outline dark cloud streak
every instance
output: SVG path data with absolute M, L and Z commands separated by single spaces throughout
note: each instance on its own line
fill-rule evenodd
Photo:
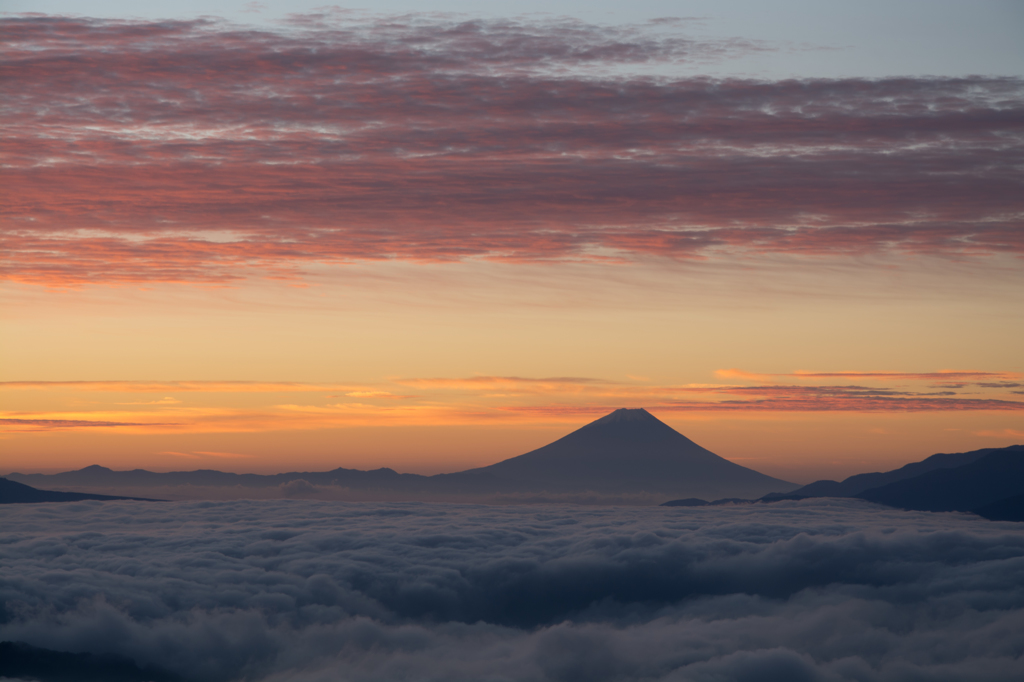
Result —
M 0 430 L 60 430 L 72 428 L 98 428 L 134 426 L 168 426 L 172 424 L 137 423 L 87 420 L 52 419 L 30 419 L 0 418 Z

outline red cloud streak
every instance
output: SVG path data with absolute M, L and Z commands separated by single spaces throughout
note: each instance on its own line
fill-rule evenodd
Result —
M 927 412 L 951 412 L 984 411 L 989 412 L 1024 411 L 1024 402 L 989 399 L 921 398 L 874 396 L 810 396 L 806 397 L 776 396 L 770 398 L 751 400 L 695 401 L 667 401 L 638 405 L 657 412 L 788 412 L 796 413 L 817 412 L 888 413 Z M 546 415 L 604 414 L 609 410 L 608 405 L 549 405 L 545 406 L 513 406 L 502 409 L 518 413 Z
M 72 428 L 104 428 L 134 426 L 168 426 L 169 424 L 135 423 L 121 422 L 78 420 L 56 419 L 14 419 L 2 418 L 0 422 L 0 427 L 8 427 L 3 430 L 58 430 Z
M 941 370 L 937 372 L 852 371 L 818 372 L 800 370 L 790 373 L 758 373 L 732 368 L 730 369 L 716 370 L 715 374 L 724 378 L 738 378 L 765 381 L 770 381 L 778 377 L 786 377 L 807 379 L 830 378 L 852 378 L 888 381 L 912 380 L 917 381 L 957 381 L 989 379 L 1020 379 L 1022 375 L 1014 372 L 999 372 L 948 370 Z M 993 387 L 1007 387 L 1016 386 L 1016 383 L 983 383 L 982 386 Z
M 326 15 L 309 15 L 280 30 L 246 30 L 209 20 L 182 22 L 116 21 L 30 16 L 2 20 L 9 47 L 2 57 L 4 145 L 4 277 L 59 287 L 91 282 L 177 281 L 224 282 L 257 273 L 291 277 L 309 263 L 392 258 L 428 261 L 480 258 L 528 261 L 654 255 L 683 259 L 769 252 L 822 256 L 892 251 L 942 255 L 1023 253 L 1024 81 L 1006 78 L 759 81 L 612 76 L 609 67 L 716 58 L 765 47 L 741 41 L 696 42 L 639 28 L 610 28 L 570 22 L 462 22 L 420 17 L 336 24 Z

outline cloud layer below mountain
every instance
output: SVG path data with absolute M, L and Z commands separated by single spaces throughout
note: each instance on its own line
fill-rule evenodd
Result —
M 1024 527 L 961 515 L 898 512 L 855 501 L 822 500 L 715 509 L 526 507 L 244 501 L 219 503 L 14 505 L 1 510 L 0 638 L 63 651 L 114 652 L 176 672 L 191 680 L 583 680 L 1012 680 L 1024 672 Z

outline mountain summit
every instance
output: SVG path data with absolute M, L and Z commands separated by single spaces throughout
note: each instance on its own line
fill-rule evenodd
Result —
M 621 423 L 641 423 L 666 425 L 648 412 L 646 409 L 640 408 L 635 409 L 623 408 L 619 408 L 608 414 L 581 428 L 584 429 L 604 424 Z
M 791 491 L 796 485 L 770 477 L 727 460 L 698 445 L 643 409 L 623 409 L 615 411 L 537 450 L 485 467 L 468 471 L 461 475 L 487 476 L 504 481 L 507 487 L 533 491 L 564 492 L 587 491 L 602 492 L 652 492 L 709 497 L 755 497 L 769 492 Z

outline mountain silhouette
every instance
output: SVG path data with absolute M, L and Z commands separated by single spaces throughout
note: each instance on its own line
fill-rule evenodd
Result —
M 42 682 L 180 682 L 176 675 L 150 666 L 140 667 L 131 659 L 113 654 L 74 653 L 53 650 L 32 646 L 23 642 L 2 641 L 0 645 L 0 679 L 15 678 L 25 678 Z
M 976 461 L 951 469 L 940 469 L 859 493 L 857 497 L 870 501 L 904 509 L 928 511 L 976 511 L 1001 502 L 1007 503 L 996 507 L 989 513 L 996 513 L 1004 507 L 1013 506 L 1012 498 L 1024 495 L 1024 447 L 1015 446 L 991 452 Z
M 119 500 L 160 501 L 144 498 L 127 497 L 82 493 L 41 490 L 0 476 L 0 504 L 20 503 L 65 502 L 88 500 Z
M 159 473 L 144 470 L 116 471 L 96 465 L 57 474 L 8 474 L 9 478 L 36 485 L 85 486 L 106 488 L 186 486 L 249 487 L 254 488 L 283 487 L 297 480 L 304 486 L 332 486 L 354 490 L 396 493 L 411 497 L 593 492 L 603 494 L 653 493 L 679 497 L 726 498 L 752 498 L 771 492 L 784 493 L 799 486 L 771 477 L 726 460 L 691 441 L 643 409 L 619 409 L 539 449 L 487 466 L 456 473 L 427 476 L 398 473 L 388 468 L 366 471 L 340 468 L 324 472 L 293 472 L 269 475 L 239 474 L 207 470 Z
M 1014 496 L 1002 499 L 992 503 L 983 505 L 972 510 L 976 514 L 990 520 L 999 521 L 1007 521 L 1024 522 L 1024 494 L 1019 494 Z
M 976 461 L 992 453 L 1002 451 L 1007 448 L 987 448 L 961 453 L 941 453 L 933 455 L 921 461 L 910 463 L 898 469 L 886 472 L 878 472 L 853 475 L 840 482 L 829 480 L 820 480 L 797 489 L 783 495 L 773 495 L 771 499 L 799 499 L 809 497 L 854 497 L 865 491 L 883 486 L 903 480 L 910 479 L 935 470 L 957 468 Z M 1024 446 L 1010 446 L 1009 450 L 1018 448 L 1024 454 Z
M 939 512 L 970 512 L 991 520 L 1024 521 L 1024 445 L 1014 445 L 1003 448 L 989 448 L 962 453 L 941 453 L 890 472 L 863 474 L 850 477 L 841 482 L 818 481 L 788 493 L 770 493 L 756 501 L 765 502 L 822 497 L 854 497 L 900 509 Z M 681 507 L 687 501 L 673 501 Z
M 182 471 L 161 473 L 141 469 L 117 471 L 98 465 L 91 465 L 81 469 L 53 474 L 30 474 L 10 473 L 7 478 L 28 484 L 41 485 L 112 487 L 131 487 L 196 486 L 266 488 L 279 486 L 300 479 L 319 485 L 332 485 L 362 489 L 388 488 L 403 489 L 413 489 L 426 477 L 414 474 L 400 474 L 388 468 L 367 471 L 339 468 L 324 472 L 291 472 L 267 475 L 255 474 L 241 474 L 211 470 Z
M 489 466 L 449 475 L 450 479 L 492 481 L 507 490 L 562 492 L 651 492 L 708 497 L 755 497 L 773 491 L 786 491 L 795 488 L 795 484 L 773 478 L 729 461 L 698 445 L 659 420 L 644 409 L 623 409 L 615 411 L 547 445 L 530 452 Z

